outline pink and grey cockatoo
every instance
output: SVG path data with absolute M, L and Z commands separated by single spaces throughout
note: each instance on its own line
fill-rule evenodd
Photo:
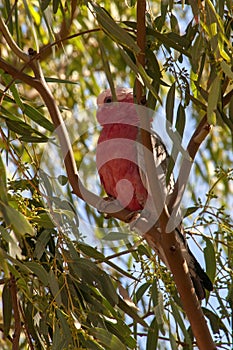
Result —
M 102 128 L 98 142 L 96 156 L 97 167 L 101 182 L 108 196 L 119 201 L 122 207 L 126 208 L 133 213 L 145 209 L 151 211 L 152 216 L 156 211 L 155 207 L 151 206 L 150 194 L 148 194 L 143 152 L 142 144 L 140 141 L 140 107 L 134 103 L 133 91 L 132 89 L 117 87 L 116 92 L 117 102 L 113 102 L 111 91 L 107 89 L 98 96 L 97 101 L 98 108 L 97 113 L 97 119 Z M 161 208 L 168 204 L 169 198 L 173 190 L 174 181 L 172 175 L 168 185 L 166 185 L 166 175 L 169 156 L 163 143 L 158 135 L 152 132 L 151 137 L 155 165 L 160 186 L 158 202 L 161 202 Z M 180 227 L 176 228 L 177 238 L 181 246 L 182 251 L 188 265 L 190 274 L 197 296 L 201 301 L 205 296 L 205 289 L 211 291 L 213 288 L 211 281 L 189 249 L 185 238 Z M 157 219 L 160 213 L 156 213 Z

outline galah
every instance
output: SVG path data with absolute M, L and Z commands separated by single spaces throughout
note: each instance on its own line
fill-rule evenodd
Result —
M 159 184 L 157 205 L 153 207 L 153 201 L 149 192 L 145 170 L 143 147 L 141 142 L 140 121 L 140 107 L 134 103 L 133 89 L 118 87 L 116 91 L 117 102 L 113 102 L 112 94 L 110 89 L 104 91 L 97 97 L 97 119 L 102 128 L 98 141 L 96 153 L 96 159 L 97 167 L 101 182 L 108 196 L 113 199 L 117 199 L 121 206 L 127 209 L 133 213 L 137 213 L 146 209 L 151 215 L 155 215 L 155 223 L 159 216 L 158 207 L 162 208 L 169 202 L 169 198 L 172 193 L 174 183 L 172 174 L 167 186 L 166 176 L 169 157 L 166 148 L 158 135 L 151 131 L 151 138 L 153 149 L 153 157 Z M 187 262 L 190 274 L 197 296 L 200 300 L 205 298 L 205 289 L 211 291 L 213 287 L 212 283 L 190 250 L 186 241 L 185 237 L 182 233 L 182 226 L 176 228 L 176 238 L 181 246 L 182 253 Z

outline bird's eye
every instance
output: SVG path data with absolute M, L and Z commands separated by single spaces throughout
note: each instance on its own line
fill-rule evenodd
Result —
M 104 100 L 104 103 L 111 103 L 112 101 L 112 97 L 111 96 L 107 96 Z

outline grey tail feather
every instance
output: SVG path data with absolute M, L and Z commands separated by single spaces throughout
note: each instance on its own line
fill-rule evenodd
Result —
M 188 247 L 188 249 L 190 254 L 193 258 L 194 260 L 194 264 L 197 276 L 197 278 L 192 278 L 192 279 L 196 293 L 198 297 L 200 300 L 205 298 L 206 292 L 205 294 L 205 289 L 209 291 L 212 291 L 213 289 L 213 285 L 210 279 L 206 273 L 202 268 L 199 263 L 196 259 L 192 253 Z
M 210 279 L 197 260 L 189 248 L 187 243 L 182 233 L 177 229 L 176 230 L 183 241 L 189 254 L 191 257 L 191 261 L 190 265 L 187 261 L 189 269 L 195 273 L 190 273 L 190 276 L 192 280 L 198 299 L 200 300 L 204 299 L 206 295 L 205 290 L 212 291 L 213 289 L 213 285 Z

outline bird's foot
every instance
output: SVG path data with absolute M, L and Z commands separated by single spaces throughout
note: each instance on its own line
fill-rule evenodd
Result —
M 129 222 L 130 226 L 130 229 L 133 230 L 137 229 L 137 225 L 139 221 L 139 220 L 149 222 L 151 218 L 151 212 L 148 211 L 144 209 L 143 211 L 134 212 L 133 214 L 134 214 Z
M 111 197 L 103 197 L 105 198 L 101 198 L 97 204 L 96 207 L 99 213 L 103 214 L 106 219 L 110 218 L 113 212 L 111 209 L 111 211 L 109 210 L 111 205 L 114 203 L 114 206 L 120 207 L 119 208 L 118 212 L 122 208 L 120 204 L 115 198 Z M 116 211 L 116 210 L 117 209 L 113 210 Z

